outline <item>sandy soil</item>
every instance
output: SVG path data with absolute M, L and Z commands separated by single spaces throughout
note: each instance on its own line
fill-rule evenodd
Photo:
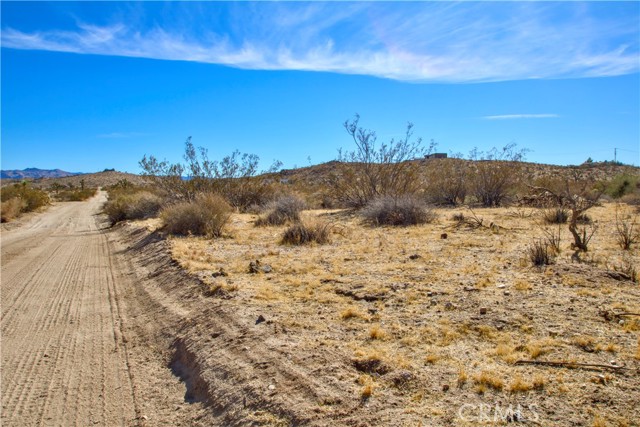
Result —
M 29 216 L 13 229 L 3 229 L 0 240 L 2 261 L 1 280 L 2 426 L 60 425 L 76 426 L 185 425 L 197 424 L 203 413 L 201 405 L 192 405 L 184 401 L 184 386 L 167 367 L 167 348 L 157 341 L 154 328 L 138 325 L 131 312 L 140 312 L 132 292 L 136 282 L 135 276 L 115 253 L 116 249 L 105 232 L 98 213 L 106 196 L 102 193 L 88 202 L 56 204 L 45 212 Z
M 332 223 L 333 233 L 331 244 L 294 247 L 278 244 L 285 227 L 254 227 L 255 215 L 234 215 L 226 238 L 211 240 L 196 238 L 169 238 L 173 258 L 200 280 L 201 296 L 195 302 L 185 289 L 198 287 L 190 281 L 167 285 L 166 293 L 184 301 L 192 299 L 193 325 L 184 329 L 183 344 L 188 348 L 207 388 L 205 398 L 238 425 L 252 421 L 258 425 L 443 426 L 505 425 L 516 420 L 526 425 L 563 426 L 637 426 L 639 421 L 640 291 L 637 284 L 618 276 L 616 270 L 640 264 L 639 248 L 623 252 L 615 242 L 615 204 L 609 203 L 588 212 L 598 226 L 590 251 L 580 262 L 573 261 L 568 230 L 562 226 L 561 252 L 553 266 L 533 267 L 527 257 L 527 247 L 556 227 L 541 225 L 541 211 L 529 209 L 476 209 L 482 228 L 457 227 L 452 214 L 474 215 L 466 209 L 440 209 L 435 223 L 409 228 L 373 228 L 362 224 L 359 218 L 338 212 L 306 211 L 306 219 Z M 614 368 L 594 369 L 518 364 L 522 361 L 610 365 Z M 268 268 L 265 273 L 251 274 L 249 265 L 256 260 Z M 621 206 L 619 216 L 631 221 L 633 208 Z
M 452 215 L 459 210 L 440 210 L 436 223 L 408 228 L 370 228 L 357 218 L 340 212 L 306 211 L 305 218 L 332 223 L 331 244 L 297 247 L 279 245 L 284 227 L 254 227 L 255 215 L 234 215 L 227 237 L 219 239 L 169 238 L 154 230 L 157 221 L 120 225 L 105 233 L 96 214 L 104 194 L 88 202 L 60 204 L 16 229 L 2 232 L 2 425 L 56 425 L 385 426 L 518 425 L 545 426 L 637 426 L 639 417 L 640 291 L 637 284 L 617 275 L 616 269 L 640 264 L 639 250 L 621 251 L 615 243 L 615 205 L 608 204 L 588 212 L 599 226 L 588 255 L 580 263 L 572 261 L 567 230 L 563 231 L 562 250 L 554 265 L 538 269 L 526 260 L 526 247 L 543 233 L 538 211 L 502 209 L 476 210 L 484 225 L 479 228 L 456 227 Z M 518 364 L 519 360 L 589 363 L 612 367 L 594 370 Z M 248 267 L 257 260 L 270 268 L 254 275 Z M 624 218 L 632 218 L 635 212 L 625 207 Z

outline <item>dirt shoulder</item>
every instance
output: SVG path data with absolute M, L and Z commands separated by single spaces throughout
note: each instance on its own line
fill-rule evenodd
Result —
M 192 405 L 184 401 L 184 385 L 167 369 L 166 350 L 146 338 L 154 334 L 137 334 L 147 330 L 137 322 L 136 302 L 130 299 L 136 287 L 135 276 L 114 252 L 115 247 L 99 213 L 106 196 L 102 193 L 86 202 L 62 203 L 52 206 L 45 212 L 25 218 L 16 229 L 2 231 L 0 243 L 2 260 L 1 324 L 2 342 L 2 426 L 63 425 L 139 426 L 146 425 L 197 425 L 204 412 L 199 405 Z

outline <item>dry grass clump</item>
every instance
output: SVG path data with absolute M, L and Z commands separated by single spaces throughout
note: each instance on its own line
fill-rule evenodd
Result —
M 484 370 L 477 374 L 473 378 L 474 384 L 476 384 L 477 390 L 480 393 L 484 393 L 489 388 L 498 391 L 502 390 L 504 386 L 504 381 L 496 373 L 491 371 Z
M 255 223 L 256 226 L 271 226 L 282 225 L 288 222 L 300 222 L 300 212 L 305 209 L 305 202 L 300 198 L 296 196 L 284 196 L 271 204 L 268 208 L 269 211 L 267 215 L 258 219 Z
M 542 216 L 544 221 L 548 224 L 564 224 L 568 222 L 569 216 L 569 212 L 566 208 L 557 207 L 559 208 L 548 209 L 544 211 Z
M 229 221 L 231 215 L 232 209 L 228 203 L 220 196 L 216 194 L 200 194 L 193 202 L 181 202 L 165 208 L 161 211 L 160 215 L 165 225 L 166 231 L 171 234 L 182 235 L 200 235 L 210 237 L 218 237 L 222 235 L 223 230 Z
M 546 383 L 545 378 L 541 375 L 537 375 L 533 378 L 531 382 L 524 380 L 521 375 L 516 374 L 513 379 L 509 385 L 508 390 L 513 393 L 517 393 L 526 392 L 533 390 L 539 391 L 543 389 Z
M 162 205 L 162 200 L 159 196 L 147 191 L 140 191 L 135 193 L 117 195 L 109 200 L 104 206 L 104 210 L 112 224 L 125 220 L 129 220 L 144 219 L 156 216 L 160 210 Z
M 527 247 L 526 251 L 529 259 L 534 266 L 539 266 L 550 265 L 554 263 L 555 256 L 555 252 L 549 248 L 549 245 L 545 242 L 541 240 L 534 240 L 534 242 Z
M 315 243 L 318 244 L 325 244 L 330 242 L 330 234 L 331 228 L 329 224 L 317 222 L 307 224 L 300 222 L 301 223 L 294 224 L 285 230 L 282 236 L 280 243 L 284 245 L 302 245 Z
M 370 329 L 369 334 L 369 338 L 373 340 L 384 340 L 388 338 L 388 333 L 378 325 L 375 325 Z
M 361 213 L 367 222 L 375 226 L 387 225 L 396 226 L 404 226 L 424 224 L 432 222 L 436 217 L 435 213 L 421 200 L 414 196 L 404 196 L 396 198 L 389 196 L 384 196 L 375 199 L 366 206 Z
M 365 318 L 365 316 L 356 308 L 352 307 L 348 307 L 340 313 L 340 318 L 344 320 L 347 320 L 353 318 Z

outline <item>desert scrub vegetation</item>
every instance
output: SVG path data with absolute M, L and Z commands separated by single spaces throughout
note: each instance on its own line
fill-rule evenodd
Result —
M 471 151 L 469 158 L 474 161 L 474 168 L 470 174 L 471 192 L 483 207 L 495 207 L 502 206 L 511 199 L 522 177 L 522 162 L 525 158 L 528 149 L 518 149 L 516 143 L 511 143 L 499 150 L 495 147 L 485 153 L 476 149 Z
M 388 143 L 378 145 L 376 132 L 359 126 L 360 116 L 356 115 L 354 119 L 345 121 L 343 125 L 355 144 L 356 149 L 351 151 L 340 150 L 338 160 L 343 166 L 341 173 L 331 176 L 331 184 L 335 199 L 342 205 L 351 208 L 362 208 L 374 199 L 384 196 L 396 197 L 418 193 L 421 188 L 421 182 L 419 178 L 419 164 L 411 161 L 432 151 L 435 146 L 433 142 L 426 149 L 423 145 L 421 137 L 413 141 L 413 124 L 408 123 L 404 137 L 400 139 L 392 139 Z
M 282 225 L 291 222 L 300 222 L 300 213 L 306 208 L 306 202 L 299 197 L 294 195 L 291 195 L 282 197 L 267 205 L 267 214 L 258 218 L 256 222 L 256 226 L 273 226 Z
M 529 259 L 534 266 L 541 266 L 550 265 L 554 263 L 555 257 L 555 252 L 554 247 L 548 245 L 546 241 L 542 239 L 537 239 L 532 242 L 527 248 L 527 254 Z
M 470 169 L 468 161 L 458 158 L 450 158 L 446 159 L 432 159 L 427 162 L 427 176 L 426 193 L 429 201 L 437 205 L 444 205 L 455 206 L 464 204 L 468 193 Z
M 109 198 L 103 209 L 112 224 L 126 220 L 133 220 L 150 218 L 157 216 L 162 206 L 162 198 L 152 192 L 145 190 L 139 190 L 132 192 L 124 193 L 122 192 L 110 193 Z
M 1 221 L 6 222 L 13 220 L 22 213 L 34 211 L 49 204 L 50 200 L 48 195 L 45 191 L 31 187 L 26 181 L 8 186 L 2 187 L 0 191 Z
M 292 245 L 321 244 L 325 244 L 330 242 L 331 228 L 331 224 L 330 224 L 317 221 L 308 223 L 299 222 L 292 225 L 285 230 L 280 241 L 281 244 L 286 245 Z
M 259 172 L 259 157 L 254 154 L 241 154 L 238 150 L 220 160 L 210 160 L 206 149 L 202 147 L 196 148 L 189 137 L 186 141 L 184 157 L 186 163 L 171 163 L 165 160 L 161 162 L 153 156 L 144 156 L 139 164 L 143 171 L 143 175 L 152 182 L 162 192 L 162 196 L 173 201 L 193 201 L 202 193 L 217 193 L 236 209 L 243 211 L 252 206 L 263 205 L 272 200 L 275 193 L 274 184 L 257 174 L 273 173 L 282 166 L 281 162 L 275 161 L 268 170 Z
M 221 237 L 224 229 L 230 220 L 232 209 L 231 207 L 220 195 L 212 193 L 202 193 L 197 195 L 193 201 L 187 201 L 179 202 L 168 206 L 161 210 L 160 216 L 163 221 L 165 229 L 169 234 L 182 235 L 196 235 L 210 237 Z
M 424 201 L 415 196 L 405 195 L 401 197 L 383 196 L 373 200 L 362 209 L 361 214 L 367 223 L 376 226 L 390 225 L 393 226 L 404 226 L 417 225 L 429 223 L 436 219 L 436 215 L 433 210 L 428 207 Z

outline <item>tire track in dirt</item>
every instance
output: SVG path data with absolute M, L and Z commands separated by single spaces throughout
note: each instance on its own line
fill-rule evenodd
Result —
M 99 230 L 95 216 L 104 200 L 102 194 L 88 202 L 59 205 L 25 227 L 3 232 L 0 240 L 2 253 L 2 425 L 14 426 L 47 425 L 131 425 L 140 424 L 126 345 L 123 341 L 121 312 L 118 306 L 118 295 L 105 235 Z

